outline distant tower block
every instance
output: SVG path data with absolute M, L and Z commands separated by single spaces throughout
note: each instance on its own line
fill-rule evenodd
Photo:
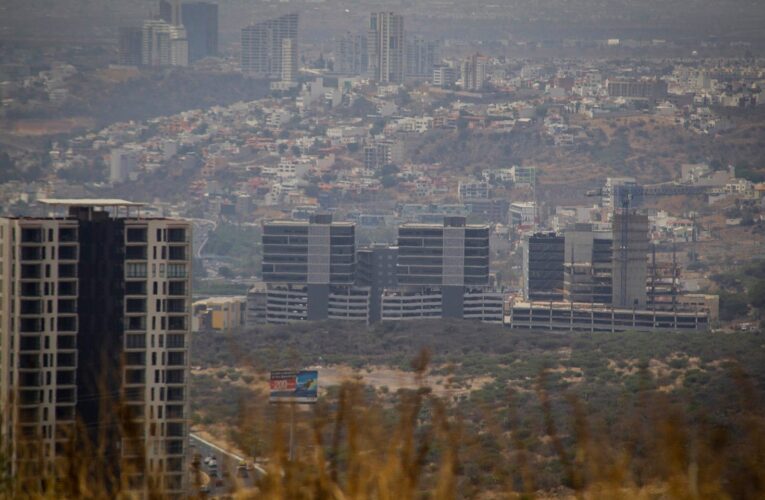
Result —
M 614 306 L 644 308 L 647 301 L 646 287 L 647 267 L 647 256 L 649 248 L 649 222 L 647 216 L 625 210 L 614 214 L 613 225 L 613 297 L 612 302 Z

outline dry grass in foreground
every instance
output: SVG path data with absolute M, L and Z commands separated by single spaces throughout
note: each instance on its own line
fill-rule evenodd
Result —
M 418 389 L 399 391 L 392 403 L 357 383 L 345 383 L 310 410 L 300 412 L 296 439 L 300 443 L 294 460 L 289 460 L 288 439 L 291 407 L 242 405 L 238 437 L 242 449 L 262 449 L 266 472 L 251 488 L 233 488 L 231 498 L 304 499 L 525 498 L 713 498 L 752 499 L 765 497 L 765 422 L 754 386 L 742 372 L 733 373 L 739 393 L 740 411 L 730 417 L 731 426 L 723 426 L 704 420 L 691 422 L 681 407 L 657 391 L 641 393 L 635 411 L 619 423 L 592 420 L 585 401 L 571 397 L 563 401 L 565 413 L 557 411 L 546 385 L 547 373 L 543 371 L 536 382 L 535 396 L 542 410 L 537 424 L 550 455 L 541 455 L 533 444 L 535 440 L 520 423 L 526 408 L 514 403 L 518 395 L 509 390 L 502 409 L 485 407 L 468 416 L 424 385 L 428 356 L 424 352 L 412 365 L 421 383 Z M 132 498 L 121 482 L 112 478 L 102 450 L 71 446 L 57 469 L 40 469 L 36 482 L 24 483 L 6 475 L 0 485 L 2 498 Z M 152 489 L 149 498 L 163 498 L 160 487 Z M 197 497 L 195 486 L 189 494 Z

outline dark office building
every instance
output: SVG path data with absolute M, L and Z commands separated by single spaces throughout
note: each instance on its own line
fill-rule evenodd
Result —
M 523 281 L 524 296 L 527 300 L 538 301 L 559 301 L 563 299 L 564 255 L 564 236 L 553 233 L 537 233 L 525 238 L 523 248 Z
M 173 16 L 174 5 L 168 0 L 159 0 L 159 19 L 169 24 L 173 24 L 174 21 Z
M 383 290 L 398 287 L 397 272 L 397 266 L 398 248 L 394 246 L 380 245 L 375 245 L 358 250 L 356 266 L 356 285 L 370 288 L 369 322 L 378 322 L 381 318 L 381 299 Z
M 202 2 L 182 3 L 181 15 L 182 23 L 187 33 L 189 63 L 210 56 L 215 56 L 218 52 L 218 6 L 215 4 Z
M 317 214 L 310 217 L 309 221 L 272 221 L 264 223 L 262 236 L 263 250 L 262 271 L 263 281 L 269 285 L 269 290 L 278 288 L 297 292 L 296 298 L 303 302 L 302 294 L 305 294 L 304 312 L 292 319 L 327 319 L 330 295 L 334 291 L 332 287 L 353 285 L 355 277 L 355 224 L 346 222 L 333 222 L 331 215 Z
M 143 41 L 142 28 L 138 27 L 121 27 L 119 30 L 119 65 L 137 66 L 142 63 L 142 49 Z

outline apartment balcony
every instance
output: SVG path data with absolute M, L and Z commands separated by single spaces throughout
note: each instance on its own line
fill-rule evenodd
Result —
M 146 331 L 146 316 L 130 316 L 125 318 L 125 329 L 129 331 Z
M 22 243 L 42 243 L 43 239 L 43 233 L 42 228 L 22 228 L 21 230 L 20 239 Z
M 59 260 L 78 260 L 78 247 L 75 245 L 60 245 L 58 251 L 58 256 Z
M 126 345 L 125 343 L 127 349 L 146 349 L 146 336 L 143 334 L 127 334 L 126 337 Z
M 143 296 L 147 295 L 147 285 L 145 281 L 125 281 L 125 288 L 124 292 L 126 296 L 130 296 L 134 295 L 139 296 Z
M 23 264 L 21 267 L 21 279 L 38 279 L 42 278 L 42 266 L 39 264 Z
M 124 362 L 125 366 L 137 366 L 142 367 L 146 365 L 146 353 L 142 351 L 137 352 L 126 352 L 124 358 Z
M 59 278 L 77 278 L 77 269 L 76 264 L 59 264 L 58 269 L 58 274 Z
M 167 231 L 167 241 L 173 243 L 185 243 L 189 241 L 187 232 L 185 228 L 169 228 Z
M 63 440 L 67 441 L 73 437 L 75 433 L 76 428 L 74 424 L 74 419 L 73 414 L 71 418 L 66 418 L 56 419 L 57 422 L 55 434 L 55 438 L 58 440 Z M 62 408 L 74 408 L 71 406 L 63 406 Z
M 21 318 L 19 322 L 20 333 L 39 333 L 44 331 L 44 324 L 43 319 L 39 318 Z
M 19 354 L 18 368 L 21 370 L 38 370 L 42 365 L 39 354 Z
M 26 424 L 30 424 L 39 422 L 39 408 L 31 407 L 33 408 L 26 408 L 20 409 L 18 417 L 18 421 L 20 425 Z
M 36 389 L 32 390 L 19 390 L 18 395 L 18 401 L 20 406 L 35 406 L 41 404 L 40 391 Z
M 64 405 L 66 406 L 56 406 L 56 422 L 69 421 L 74 421 L 74 406 Z
M 20 309 L 20 315 L 40 315 L 43 309 L 41 300 L 21 300 Z
M 19 338 L 19 352 L 34 352 L 40 350 L 40 335 L 30 336 L 25 335 Z
M 33 372 L 20 372 L 18 376 L 18 387 L 23 389 L 26 388 L 33 388 L 42 386 L 42 379 L 41 374 L 38 370 Z
M 187 260 L 187 245 L 175 245 L 169 247 L 168 259 L 172 261 L 183 261 Z
M 187 303 L 185 299 L 168 299 L 167 302 L 167 309 L 166 309 L 168 313 L 184 313 L 188 312 L 188 308 Z
M 134 245 L 129 245 L 125 247 L 125 260 L 146 260 L 148 254 L 146 245 L 142 245 L 138 246 Z
M 183 384 L 185 380 L 185 373 L 182 369 L 180 370 L 167 370 L 166 374 L 166 378 L 165 382 L 168 384 Z
M 58 281 L 58 296 L 77 296 L 77 281 Z
M 56 343 L 57 349 L 62 350 L 76 350 L 76 335 L 56 335 Z
M 75 370 L 60 370 L 56 372 L 56 384 L 59 386 L 74 386 L 76 383 Z
M 59 242 L 75 242 L 78 240 L 77 229 L 73 227 L 71 228 L 59 228 Z
M 72 299 L 59 299 L 57 305 L 59 314 L 73 314 L 77 313 L 77 304 L 76 300 Z
M 183 316 L 171 316 L 167 318 L 167 326 L 168 330 L 173 331 L 187 331 L 187 319 L 185 315 Z
M 166 401 L 171 402 L 180 402 L 184 401 L 184 388 L 180 387 L 168 387 L 166 395 Z
M 76 316 L 61 316 L 57 318 L 56 324 L 58 332 L 77 332 L 77 320 Z
M 170 281 L 168 287 L 168 296 L 185 296 L 187 293 L 187 287 L 185 281 Z
M 167 353 L 167 366 L 185 366 L 185 352 L 181 351 L 172 351 Z
M 142 385 L 146 383 L 145 376 L 145 369 L 126 369 L 124 379 L 126 385 Z
M 183 454 L 184 449 L 183 444 L 183 440 L 168 440 L 165 444 L 165 450 L 168 455 L 179 455 Z
M 185 348 L 185 334 L 166 334 L 166 347 L 169 349 L 174 349 Z
M 185 435 L 185 425 L 182 423 L 173 422 L 175 423 L 166 423 L 166 431 L 165 435 L 170 438 L 183 438 Z
M 30 262 L 43 260 L 45 258 L 44 253 L 44 248 L 37 246 L 30 246 L 26 245 L 21 247 L 20 256 L 22 262 Z
M 126 387 L 124 390 L 124 400 L 127 402 L 145 402 L 145 387 Z
M 126 233 L 126 243 L 146 243 L 148 240 L 148 232 L 147 228 L 127 228 Z
M 56 389 L 56 403 L 72 403 L 76 402 L 75 389 L 71 388 L 66 388 L 62 389 Z
M 41 293 L 42 289 L 40 283 L 34 282 L 21 282 L 20 285 L 20 290 L 19 290 L 21 298 L 28 297 L 41 297 Z
M 146 299 L 135 299 L 130 298 L 126 299 L 125 312 L 129 314 L 134 313 L 146 313 L 147 311 Z
M 165 405 L 165 415 L 166 419 L 183 419 L 185 418 L 183 405 Z
M 76 368 L 76 353 L 60 352 L 56 354 L 57 367 L 62 368 L 70 367 L 71 368 Z

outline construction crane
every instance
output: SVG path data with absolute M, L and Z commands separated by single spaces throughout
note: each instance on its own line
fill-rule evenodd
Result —
M 630 219 L 628 215 L 633 202 L 633 196 L 631 190 L 622 190 L 616 185 L 613 193 L 615 201 L 613 209 L 614 217 L 620 208 L 623 215 L 621 222 L 618 255 L 621 260 L 620 265 L 620 287 L 621 297 L 626 297 L 627 285 L 626 277 L 628 268 L 627 261 Z M 672 251 L 672 282 L 670 290 L 672 297 L 672 306 L 674 311 L 677 291 L 677 275 L 676 250 L 673 242 Z M 655 308 L 656 296 L 656 264 L 655 247 L 653 247 L 652 256 L 651 300 Z M 695 246 L 697 238 L 696 215 L 692 216 L 692 259 L 696 260 L 696 253 Z M 586 197 L 602 197 L 605 190 L 601 188 L 586 191 Z M 664 192 L 654 191 L 650 196 L 672 196 L 678 194 L 668 190 Z
M 632 193 L 628 190 L 623 194 L 617 185 L 613 194 L 620 199 L 622 219 L 620 229 L 620 240 L 618 243 L 618 248 L 620 263 L 619 275 L 620 291 L 620 297 L 624 300 L 627 295 L 628 250 L 629 226 L 629 210 L 632 200 Z M 586 196 L 591 197 L 601 197 L 604 189 L 600 189 L 590 190 L 586 192 Z M 617 213 L 617 207 L 614 203 L 614 220 Z M 627 306 L 627 304 L 617 304 L 623 306 Z

